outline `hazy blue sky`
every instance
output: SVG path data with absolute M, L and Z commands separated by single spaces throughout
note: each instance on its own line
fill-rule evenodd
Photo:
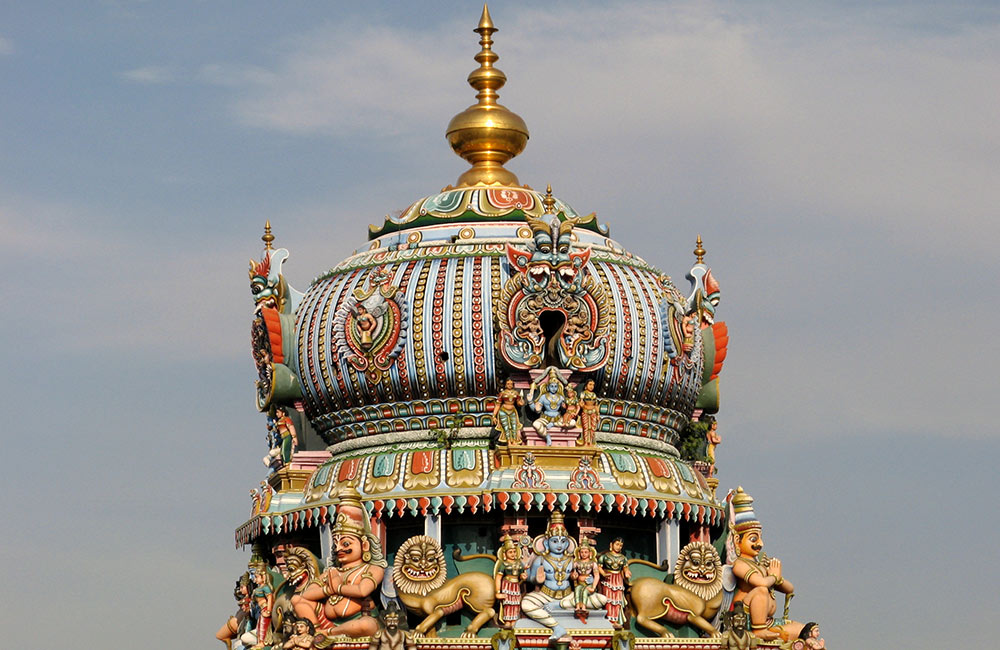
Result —
M 723 293 L 719 314 L 730 326 L 731 346 L 723 374 L 720 459 L 722 490 L 741 484 L 755 497 L 767 544 L 796 586 L 795 618 L 820 620 L 830 648 L 937 648 L 947 644 L 989 647 L 1000 602 L 995 464 L 1000 457 L 1000 430 L 995 417 L 1000 226 L 1000 11 L 989 3 L 540 3 L 493 2 L 499 66 L 510 78 L 500 100 L 524 117 L 532 133 L 526 152 L 508 166 L 529 186 L 552 188 L 581 214 L 596 211 L 618 241 L 681 281 L 700 232 Z M 266 2 L 107 2 L 7 2 L 0 10 L 0 233 L 8 307 L 0 329 L 8 353 L 0 386 L 11 410 L 4 428 L 2 580 L 1 647 L 214 648 L 214 632 L 233 610 L 232 584 L 248 557 L 233 547 L 233 529 L 250 514 L 248 492 L 263 476 L 263 420 L 254 408 L 247 259 L 258 256 L 265 218 L 292 255 L 285 274 L 299 289 L 365 242 L 367 225 L 453 182 L 466 167 L 442 137 L 449 118 L 474 100 L 464 78 L 474 67 L 479 3 Z

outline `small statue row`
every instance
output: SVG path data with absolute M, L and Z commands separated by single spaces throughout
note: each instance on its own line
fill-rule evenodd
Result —
M 581 432 L 576 442 L 577 446 L 592 446 L 595 442 L 599 418 L 599 411 L 594 380 L 586 380 L 581 390 L 563 379 L 556 369 L 549 367 L 539 381 L 533 382 L 527 400 L 522 392 L 515 389 L 513 379 L 506 379 L 502 390 L 498 396 L 492 415 L 493 424 L 500 434 L 500 442 L 504 444 L 526 443 L 521 424 L 521 409 L 527 405 L 537 416 L 532 422 L 532 426 L 538 435 L 545 440 L 546 445 L 551 445 L 550 429 L 555 428 L 571 429 L 579 425 Z
M 745 612 L 753 638 L 763 640 L 779 640 L 796 646 L 793 650 L 817 650 L 824 645 L 815 623 L 802 624 L 788 619 L 788 601 L 795 590 L 782 573 L 780 560 L 764 557 L 761 525 L 754 515 L 751 498 L 740 489 L 731 497 L 729 565 L 724 567 L 715 547 L 697 540 L 682 548 L 674 568 L 672 583 L 652 577 L 633 579 L 629 564 L 639 563 L 661 568 L 641 559 L 626 560 L 622 538 L 613 539 L 607 551 L 598 556 L 588 537 L 577 541 L 569 535 L 561 512 L 553 512 L 544 533 L 523 544 L 505 536 L 497 555 L 455 556 L 456 563 L 481 558 L 494 562 L 492 574 L 470 570 L 449 578 L 442 548 L 438 540 L 422 535 L 409 538 L 397 549 L 390 580 L 383 580 L 388 566 L 357 492 L 349 489 L 340 497 L 333 528 L 335 557 L 326 570 L 309 550 L 301 547 L 285 548 L 281 575 L 271 570 L 260 559 L 251 563 L 252 571 L 241 578 L 234 592 L 240 608 L 216 636 L 227 644 L 238 637 L 246 647 L 320 648 L 332 646 L 334 636 L 376 637 L 393 646 L 370 650 L 399 650 L 413 639 L 372 617 L 379 588 L 384 604 L 395 600 L 422 619 L 412 632 L 419 636 L 435 636 L 435 627 L 444 615 L 463 609 L 475 614 L 462 636 L 473 637 L 494 617 L 502 628 L 512 629 L 522 615 L 552 630 L 552 638 L 563 638 L 571 615 L 585 627 L 591 612 L 603 609 L 608 622 L 614 629 L 628 629 L 628 611 L 634 612 L 636 624 L 663 638 L 672 634 L 660 621 L 673 625 L 690 625 L 709 637 L 720 635 L 714 623 L 720 612 Z M 784 616 L 777 620 L 774 590 L 786 594 Z M 726 637 L 741 648 L 741 637 L 731 624 Z M 727 572 L 735 589 L 723 589 Z

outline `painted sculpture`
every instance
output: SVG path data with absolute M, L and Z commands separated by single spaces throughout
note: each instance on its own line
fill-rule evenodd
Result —
M 338 355 L 355 369 L 364 373 L 370 382 L 378 384 L 401 352 L 405 339 L 406 306 L 398 287 L 393 285 L 391 275 L 381 267 L 377 267 L 369 274 L 365 287 L 356 289 L 345 301 L 334 317 L 333 332 Z
M 552 512 L 546 532 L 536 537 L 532 544 L 535 555 L 529 566 L 528 574 L 531 581 L 538 585 L 537 590 L 527 594 L 522 600 L 522 610 L 524 615 L 551 629 L 553 638 L 558 638 L 565 634 L 565 628 L 553 617 L 550 605 L 554 604 L 561 609 L 576 609 L 575 601 L 571 579 L 576 543 L 569 535 L 564 524 L 564 516 L 559 512 Z M 606 599 L 601 593 L 587 593 L 584 606 L 588 609 L 599 609 L 604 606 Z
M 591 249 L 573 250 L 573 229 L 580 223 L 578 219 L 570 217 L 559 218 L 554 212 L 555 202 L 550 193 L 545 198 L 546 211 L 541 218 L 526 218 L 532 240 L 528 250 L 507 243 L 507 260 L 517 272 L 505 285 L 499 312 L 506 316 L 500 321 L 501 337 L 501 353 L 512 367 L 527 369 L 552 364 L 582 372 L 597 370 L 607 362 L 609 352 L 607 336 L 610 308 L 600 284 L 588 275 L 585 269 L 591 255 Z
M 275 429 L 280 439 L 280 456 L 282 463 L 287 465 L 291 461 L 292 455 L 299 444 L 296 430 L 292 421 L 288 415 L 287 408 L 278 406 L 275 410 Z
M 574 614 L 581 622 L 586 623 L 588 615 L 588 605 L 599 584 L 600 578 L 597 563 L 593 558 L 594 551 L 589 539 L 583 537 L 576 551 L 576 558 L 572 566 L 571 579 L 574 586 L 573 590 L 574 598 Z
M 631 573 L 624 553 L 624 539 L 616 536 L 611 542 L 608 550 L 599 557 L 597 567 L 601 580 L 600 584 L 601 592 L 606 597 L 606 617 L 616 629 L 622 628 L 627 621 L 625 593 L 631 578 Z
M 250 591 L 251 575 L 248 571 L 238 579 L 234 588 L 233 596 L 237 604 L 237 608 L 235 614 L 227 619 L 226 623 L 217 631 L 216 638 L 224 644 L 228 649 L 232 650 L 232 642 L 240 637 L 250 629 L 255 628 L 255 622 L 251 616 L 251 602 Z
M 493 426 L 500 432 L 500 441 L 505 444 L 524 443 L 522 431 L 519 408 L 525 405 L 524 397 L 521 392 L 515 389 L 513 380 L 509 378 L 504 381 L 504 388 L 497 397 L 496 405 L 492 413 Z
M 578 440 L 577 444 L 583 446 L 591 446 L 595 444 L 596 437 L 596 433 L 599 423 L 599 408 L 595 391 L 596 382 L 592 379 L 586 381 L 583 391 L 579 393 L 580 410 L 579 421 L 582 432 Z
M 256 373 L 256 406 L 268 423 L 267 475 L 252 477 L 250 517 L 236 529 L 236 545 L 252 547 L 252 571 L 237 589 L 238 608 L 216 635 L 227 647 L 362 650 L 544 650 L 551 647 L 655 650 L 666 636 L 682 637 L 689 650 L 788 646 L 793 650 L 818 650 L 825 645 L 816 626 L 788 621 L 788 600 L 794 592 L 780 563 L 762 555 L 761 530 L 742 490 L 732 500 L 732 513 L 715 495 L 719 377 L 728 347 L 728 328 L 716 318 L 720 292 L 699 236 L 684 293 L 669 276 L 617 242 L 594 214 L 583 215 L 559 198 L 524 185 L 502 165 L 527 144 L 524 121 L 496 101 L 506 78 L 496 67 L 492 20 L 485 9 L 479 27 L 478 67 L 469 77 L 477 102 L 457 115 L 447 129 L 448 142 L 472 165 L 456 182 L 369 227 L 367 243 L 314 279 L 304 295 L 292 289 L 281 270 L 289 251 L 273 248 L 269 223 L 265 228 L 263 254 L 249 267 L 253 308 L 249 340 Z M 786 594 L 784 616 L 779 615 L 774 591 Z M 724 568 L 716 551 L 730 541 Z M 661 200 L 655 190 L 643 189 L 649 201 Z
M 636 579 L 630 590 L 630 600 L 635 611 L 637 624 L 662 637 L 672 637 L 672 633 L 657 621 L 662 619 L 674 625 L 690 624 L 703 633 L 713 637 L 719 633 L 711 622 L 721 608 L 724 596 L 722 563 L 719 554 L 712 545 L 702 542 L 691 542 L 683 548 L 678 557 L 671 584 L 649 577 Z
M 550 428 L 563 426 L 563 411 L 566 401 L 564 383 L 554 368 L 550 368 L 545 374 L 541 381 L 533 383 L 529 394 L 530 406 L 539 415 L 531 424 L 540 437 L 544 438 L 547 445 L 551 445 Z M 539 393 L 536 399 L 535 395 L 537 389 Z
M 738 554 L 732 564 L 732 569 L 737 585 L 733 601 L 734 607 L 742 607 L 749 613 L 751 632 L 761 639 L 789 641 L 796 638 L 802 630 L 804 624 L 789 620 L 775 621 L 777 606 L 774 590 L 786 595 L 786 604 L 795 591 L 793 585 L 783 577 L 780 559 L 768 558 L 762 554 L 763 548 L 762 525 L 757 519 L 753 509 L 753 498 L 740 487 L 731 496 L 732 510 L 730 520 L 731 537 L 730 541 Z
M 751 650 L 759 645 L 760 639 L 749 633 L 747 613 L 741 608 L 727 612 L 723 616 L 723 632 L 720 646 L 720 650 Z
M 299 619 L 292 623 L 294 632 L 288 638 L 280 647 L 286 650 L 311 650 L 314 646 L 314 634 L 315 630 L 313 625 L 309 620 Z
M 254 634 L 257 644 L 262 645 L 271 641 L 271 623 L 274 600 L 271 575 L 264 563 L 258 563 L 253 568 L 252 574 L 254 583 L 254 587 L 251 593 L 251 600 L 256 605 L 258 613 L 257 624 Z
M 496 613 L 493 607 L 496 600 L 494 579 L 486 573 L 470 572 L 448 579 L 445 559 L 440 545 L 435 539 L 425 536 L 416 536 L 405 541 L 396 553 L 392 575 L 396 591 L 407 609 L 425 617 L 414 631 L 421 635 L 436 636 L 435 626 L 443 616 L 467 608 L 476 615 L 463 632 L 462 636 L 474 636 Z
M 521 605 L 527 573 L 523 560 L 520 546 L 508 535 L 504 537 L 502 545 L 498 553 L 498 558 L 494 570 L 496 596 L 499 604 L 498 619 L 501 627 L 510 630 L 521 616 Z
M 380 629 L 372 636 L 367 650 L 413 650 L 416 646 L 415 636 L 411 631 L 400 629 L 400 610 L 393 600 L 382 613 Z
M 300 593 L 291 598 L 295 614 L 315 624 L 318 635 L 329 637 L 340 635 L 351 637 L 369 636 L 377 630 L 379 623 L 367 612 L 370 608 L 370 597 L 382 581 L 386 564 L 379 541 L 371 532 L 367 516 L 356 491 L 345 491 L 337 508 L 333 531 L 335 546 L 336 565 L 327 569 L 317 580 L 311 583 Z

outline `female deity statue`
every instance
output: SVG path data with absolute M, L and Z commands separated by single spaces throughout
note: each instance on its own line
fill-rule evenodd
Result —
M 251 594 L 252 600 L 257 604 L 259 611 L 256 633 L 257 645 L 263 645 L 268 642 L 268 635 L 270 630 L 271 618 L 274 602 L 274 596 L 271 576 L 265 564 L 261 562 L 253 567 L 253 576 L 256 586 Z
M 504 628 L 510 629 L 521 616 L 521 604 L 524 583 L 527 577 L 527 572 L 521 558 L 521 550 L 515 541 L 509 536 L 505 536 L 494 571 L 497 599 L 500 603 L 499 616 L 499 621 Z
M 563 428 L 571 428 L 577 426 L 577 417 L 580 411 L 579 399 L 577 393 L 571 385 L 566 385 L 566 403 L 565 401 L 566 410 L 563 415 L 562 422 Z
M 524 406 L 525 401 L 520 392 L 515 389 L 513 379 L 507 378 L 504 384 L 504 388 L 498 396 L 496 405 L 492 413 L 493 426 L 500 431 L 502 443 L 510 444 L 516 442 L 525 443 L 522 437 L 520 416 L 518 407 Z
M 599 417 L 599 409 L 597 401 L 597 396 L 594 391 L 595 385 L 595 380 L 591 379 L 586 382 L 584 390 L 580 393 L 580 402 L 581 406 L 580 423 L 582 433 L 580 437 L 577 441 L 577 446 L 594 446 Z
M 623 554 L 624 542 L 621 537 L 616 537 L 611 543 L 608 551 L 602 554 L 598 560 L 598 571 L 601 578 L 600 586 L 602 594 L 607 598 L 606 609 L 606 617 L 617 630 L 624 627 L 626 622 L 625 605 L 625 593 L 631 574 L 626 558 Z
M 275 427 L 281 438 L 281 457 L 284 464 L 289 464 L 294 450 L 298 448 L 298 442 L 296 430 L 289 416 L 285 407 L 280 406 L 275 409 Z
M 577 551 L 571 574 L 571 578 L 574 584 L 574 602 L 575 616 L 586 624 L 588 612 L 587 606 L 590 595 L 594 594 L 599 584 L 600 578 L 597 564 L 593 558 L 593 549 L 588 538 L 583 538 Z

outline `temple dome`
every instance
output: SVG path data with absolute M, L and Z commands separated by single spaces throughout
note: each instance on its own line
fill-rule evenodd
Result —
M 692 415 L 702 383 L 703 365 L 699 347 L 690 351 L 681 362 L 682 297 L 669 278 L 610 239 L 593 214 L 581 217 L 565 202 L 525 187 L 477 187 L 452 189 L 418 200 L 398 217 L 370 230 L 370 248 L 346 259 L 313 283 L 300 303 L 296 316 L 297 364 L 308 415 L 314 428 L 330 443 L 389 431 L 431 429 L 445 425 L 445 417 L 461 412 L 470 426 L 490 426 L 489 414 L 503 378 L 560 363 L 558 359 L 542 359 L 532 368 L 514 365 L 501 352 L 511 316 L 504 294 L 519 271 L 512 266 L 509 249 L 529 255 L 535 247 L 532 226 L 554 218 L 569 233 L 569 255 L 590 254 L 581 272 L 593 282 L 581 295 L 595 303 L 597 330 L 590 338 L 602 338 L 605 354 L 596 364 L 567 368 L 574 383 L 593 378 L 607 416 L 602 422 L 610 432 L 632 434 L 669 443 Z M 379 312 L 379 327 L 368 335 L 359 325 L 359 310 Z M 559 333 L 545 331 L 547 345 Z

